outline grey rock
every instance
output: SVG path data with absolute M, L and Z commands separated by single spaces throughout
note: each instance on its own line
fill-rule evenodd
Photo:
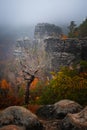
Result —
M 24 126 L 27 128 L 25 129 L 33 130 L 37 129 L 38 130 L 42 130 L 43 128 L 42 123 L 38 120 L 37 116 L 32 113 L 28 110 L 22 107 L 18 106 L 11 106 L 13 107 L 9 107 L 4 110 L 0 113 L 0 127 L 7 125 L 14 124 L 15 125 Z
M 54 106 L 52 105 L 45 105 L 41 107 L 37 110 L 36 114 L 40 117 L 44 119 L 53 119 L 54 110 Z
M 87 107 L 85 107 L 82 111 L 76 114 L 66 114 L 68 115 L 64 118 L 60 124 L 61 130 L 87 130 Z
M 58 119 L 62 119 L 69 113 L 76 113 L 81 111 L 82 110 L 82 106 L 77 103 L 74 101 L 66 99 L 65 99 L 63 100 L 62 100 L 54 104 L 54 108 L 55 114 L 54 112 L 54 117 Z
M 35 30 L 34 35 L 35 39 L 43 39 L 47 37 L 47 36 L 54 35 L 58 36 L 62 33 L 62 29 L 60 27 L 53 24 L 45 23 L 39 23 L 35 26 Z
M 39 108 L 36 113 L 38 116 L 44 119 L 62 119 L 69 113 L 76 113 L 81 111 L 82 110 L 82 106 L 75 102 L 70 100 L 64 99 L 66 100 L 62 100 L 52 105 L 45 105 Z
M 57 37 L 52 37 L 44 39 L 44 44 L 45 44 L 44 48 L 45 46 L 44 51 L 45 51 L 47 56 L 45 57 L 50 60 L 49 61 L 47 64 L 48 65 L 46 69 L 47 72 L 48 70 L 50 71 L 54 70 L 55 71 L 59 71 L 60 67 L 63 66 L 69 66 L 73 64 L 74 63 L 79 63 L 79 61 L 83 60 L 87 60 L 87 39 L 81 40 L 73 38 L 71 39 L 62 40 Z M 50 66 L 50 70 L 49 69 Z

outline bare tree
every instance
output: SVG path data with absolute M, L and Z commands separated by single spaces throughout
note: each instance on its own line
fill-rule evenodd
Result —
M 22 75 L 24 79 L 26 82 L 25 95 L 25 104 L 29 104 L 30 91 L 29 93 L 30 89 L 30 86 L 32 82 L 33 82 L 36 77 L 36 75 L 38 71 L 39 70 L 35 70 L 32 75 L 31 71 L 26 69 L 27 68 L 25 64 L 24 66 L 20 60 L 20 64 L 22 68 Z
M 18 40 L 17 43 L 17 48 L 16 53 L 17 51 L 16 58 L 19 65 L 18 70 L 19 71 L 21 72 L 21 75 L 26 82 L 25 95 L 25 104 L 28 104 L 29 102 L 30 91 L 29 93 L 30 89 L 30 86 L 32 82 L 33 82 L 36 77 L 39 77 L 39 73 L 38 72 L 42 71 L 42 70 L 44 67 L 44 61 L 42 56 L 44 55 L 40 53 L 42 52 L 40 52 L 38 53 L 37 49 L 33 46 L 28 45 L 26 48 L 25 40 Z

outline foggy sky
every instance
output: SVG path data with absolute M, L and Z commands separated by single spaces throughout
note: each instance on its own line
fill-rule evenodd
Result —
M 87 0 L 0 0 L 0 24 L 9 25 L 34 25 L 41 22 L 47 22 L 57 24 L 66 24 L 71 23 L 69 22 L 73 20 L 77 23 L 81 23 L 87 16 Z

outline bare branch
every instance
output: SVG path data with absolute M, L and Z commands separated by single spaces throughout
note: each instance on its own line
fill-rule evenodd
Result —
M 24 70 L 22 70 L 22 72 L 30 76 L 31 76 L 33 75 L 28 72 Z
M 22 64 L 21 60 L 20 63 L 20 65 L 25 68 L 27 68 L 27 66 Z
M 24 80 L 28 80 L 28 81 L 32 78 L 27 78 L 24 74 L 23 76 Z
M 33 73 L 35 74 L 39 71 L 37 70 Z

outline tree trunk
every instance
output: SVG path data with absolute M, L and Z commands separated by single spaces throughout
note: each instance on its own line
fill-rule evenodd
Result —
M 29 104 L 29 100 L 30 92 L 29 93 L 30 89 L 29 91 L 31 83 L 33 82 L 35 77 L 34 76 L 33 74 L 30 79 L 29 78 L 29 82 L 28 80 L 27 83 L 25 93 L 25 104 L 28 105 Z
M 25 104 L 27 105 L 29 102 L 29 95 L 30 97 L 29 93 L 30 95 L 29 90 L 30 85 L 28 81 L 27 83 L 25 93 Z

